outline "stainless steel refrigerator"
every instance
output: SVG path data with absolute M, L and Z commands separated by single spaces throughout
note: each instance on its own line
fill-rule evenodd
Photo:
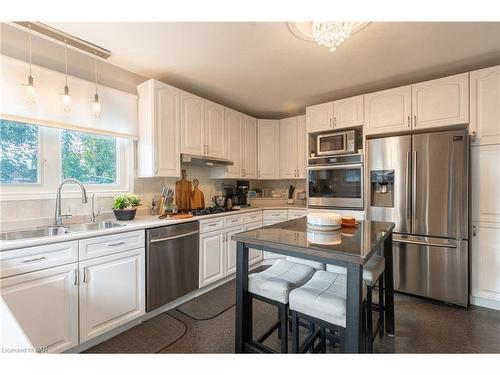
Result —
M 464 306 L 468 305 L 468 178 L 469 169 L 468 135 L 466 130 L 398 136 L 378 139 L 367 140 L 369 195 L 368 218 L 374 220 L 392 221 L 396 224 L 393 238 L 394 276 L 395 290 Z

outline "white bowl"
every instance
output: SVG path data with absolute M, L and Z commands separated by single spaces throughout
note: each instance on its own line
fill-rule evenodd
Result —
M 307 224 L 317 227 L 319 226 L 324 227 L 337 227 L 341 225 L 341 216 L 334 213 L 325 213 L 307 213 Z

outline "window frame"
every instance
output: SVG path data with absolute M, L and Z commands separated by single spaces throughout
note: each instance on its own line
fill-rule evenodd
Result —
M 34 184 L 0 184 L 0 201 L 30 200 L 37 199 L 43 200 L 47 199 L 55 199 L 57 187 L 61 180 L 62 174 L 61 142 L 63 129 L 45 127 L 41 125 L 37 125 L 39 129 L 38 179 L 38 183 Z M 115 137 L 117 148 L 117 163 L 116 170 L 117 184 L 84 184 L 88 195 L 94 194 L 98 197 L 112 197 L 117 194 L 126 193 L 133 193 L 134 183 L 134 160 L 135 150 L 133 146 L 134 142 L 124 138 Z M 68 184 L 64 186 L 64 197 L 69 198 L 77 198 L 81 196 L 80 188 L 73 184 Z M 92 135 L 92 132 L 86 132 Z
M 27 123 L 25 125 L 36 126 L 37 128 L 37 147 L 37 178 L 36 182 L 32 183 L 9 183 L 5 184 L 0 182 L 0 189 L 9 186 L 17 187 L 24 186 L 37 186 L 35 185 L 42 186 L 42 177 L 43 175 L 42 170 L 43 168 L 41 160 L 42 160 L 42 141 L 43 143 L 42 126 L 33 124 Z M 17 122 L 16 120 L 11 122 Z

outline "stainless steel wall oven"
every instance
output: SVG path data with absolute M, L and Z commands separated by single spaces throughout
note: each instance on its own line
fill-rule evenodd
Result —
M 363 209 L 363 163 L 361 154 L 352 154 L 333 157 L 320 157 L 310 158 L 308 162 L 307 173 L 307 203 L 308 207 L 345 209 Z

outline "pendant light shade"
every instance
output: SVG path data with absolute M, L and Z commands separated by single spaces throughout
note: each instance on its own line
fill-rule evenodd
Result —
M 67 40 L 65 40 L 65 82 L 64 91 L 62 95 L 62 100 L 63 108 L 66 113 L 69 113 L 71 110 L 71 98 L 69 90 L 68 81 L 68 74 L 67 53 Z
M 27 104 L 30 105 L 34 104 L 36 100 L 36 90 L 34 84 L 34 80 L 32 74 L 32 34 L 31 25 L 28 25 L 29 31 L 29 70 L 28 83 L 24 85 L 25 87 L 25 95 Z

